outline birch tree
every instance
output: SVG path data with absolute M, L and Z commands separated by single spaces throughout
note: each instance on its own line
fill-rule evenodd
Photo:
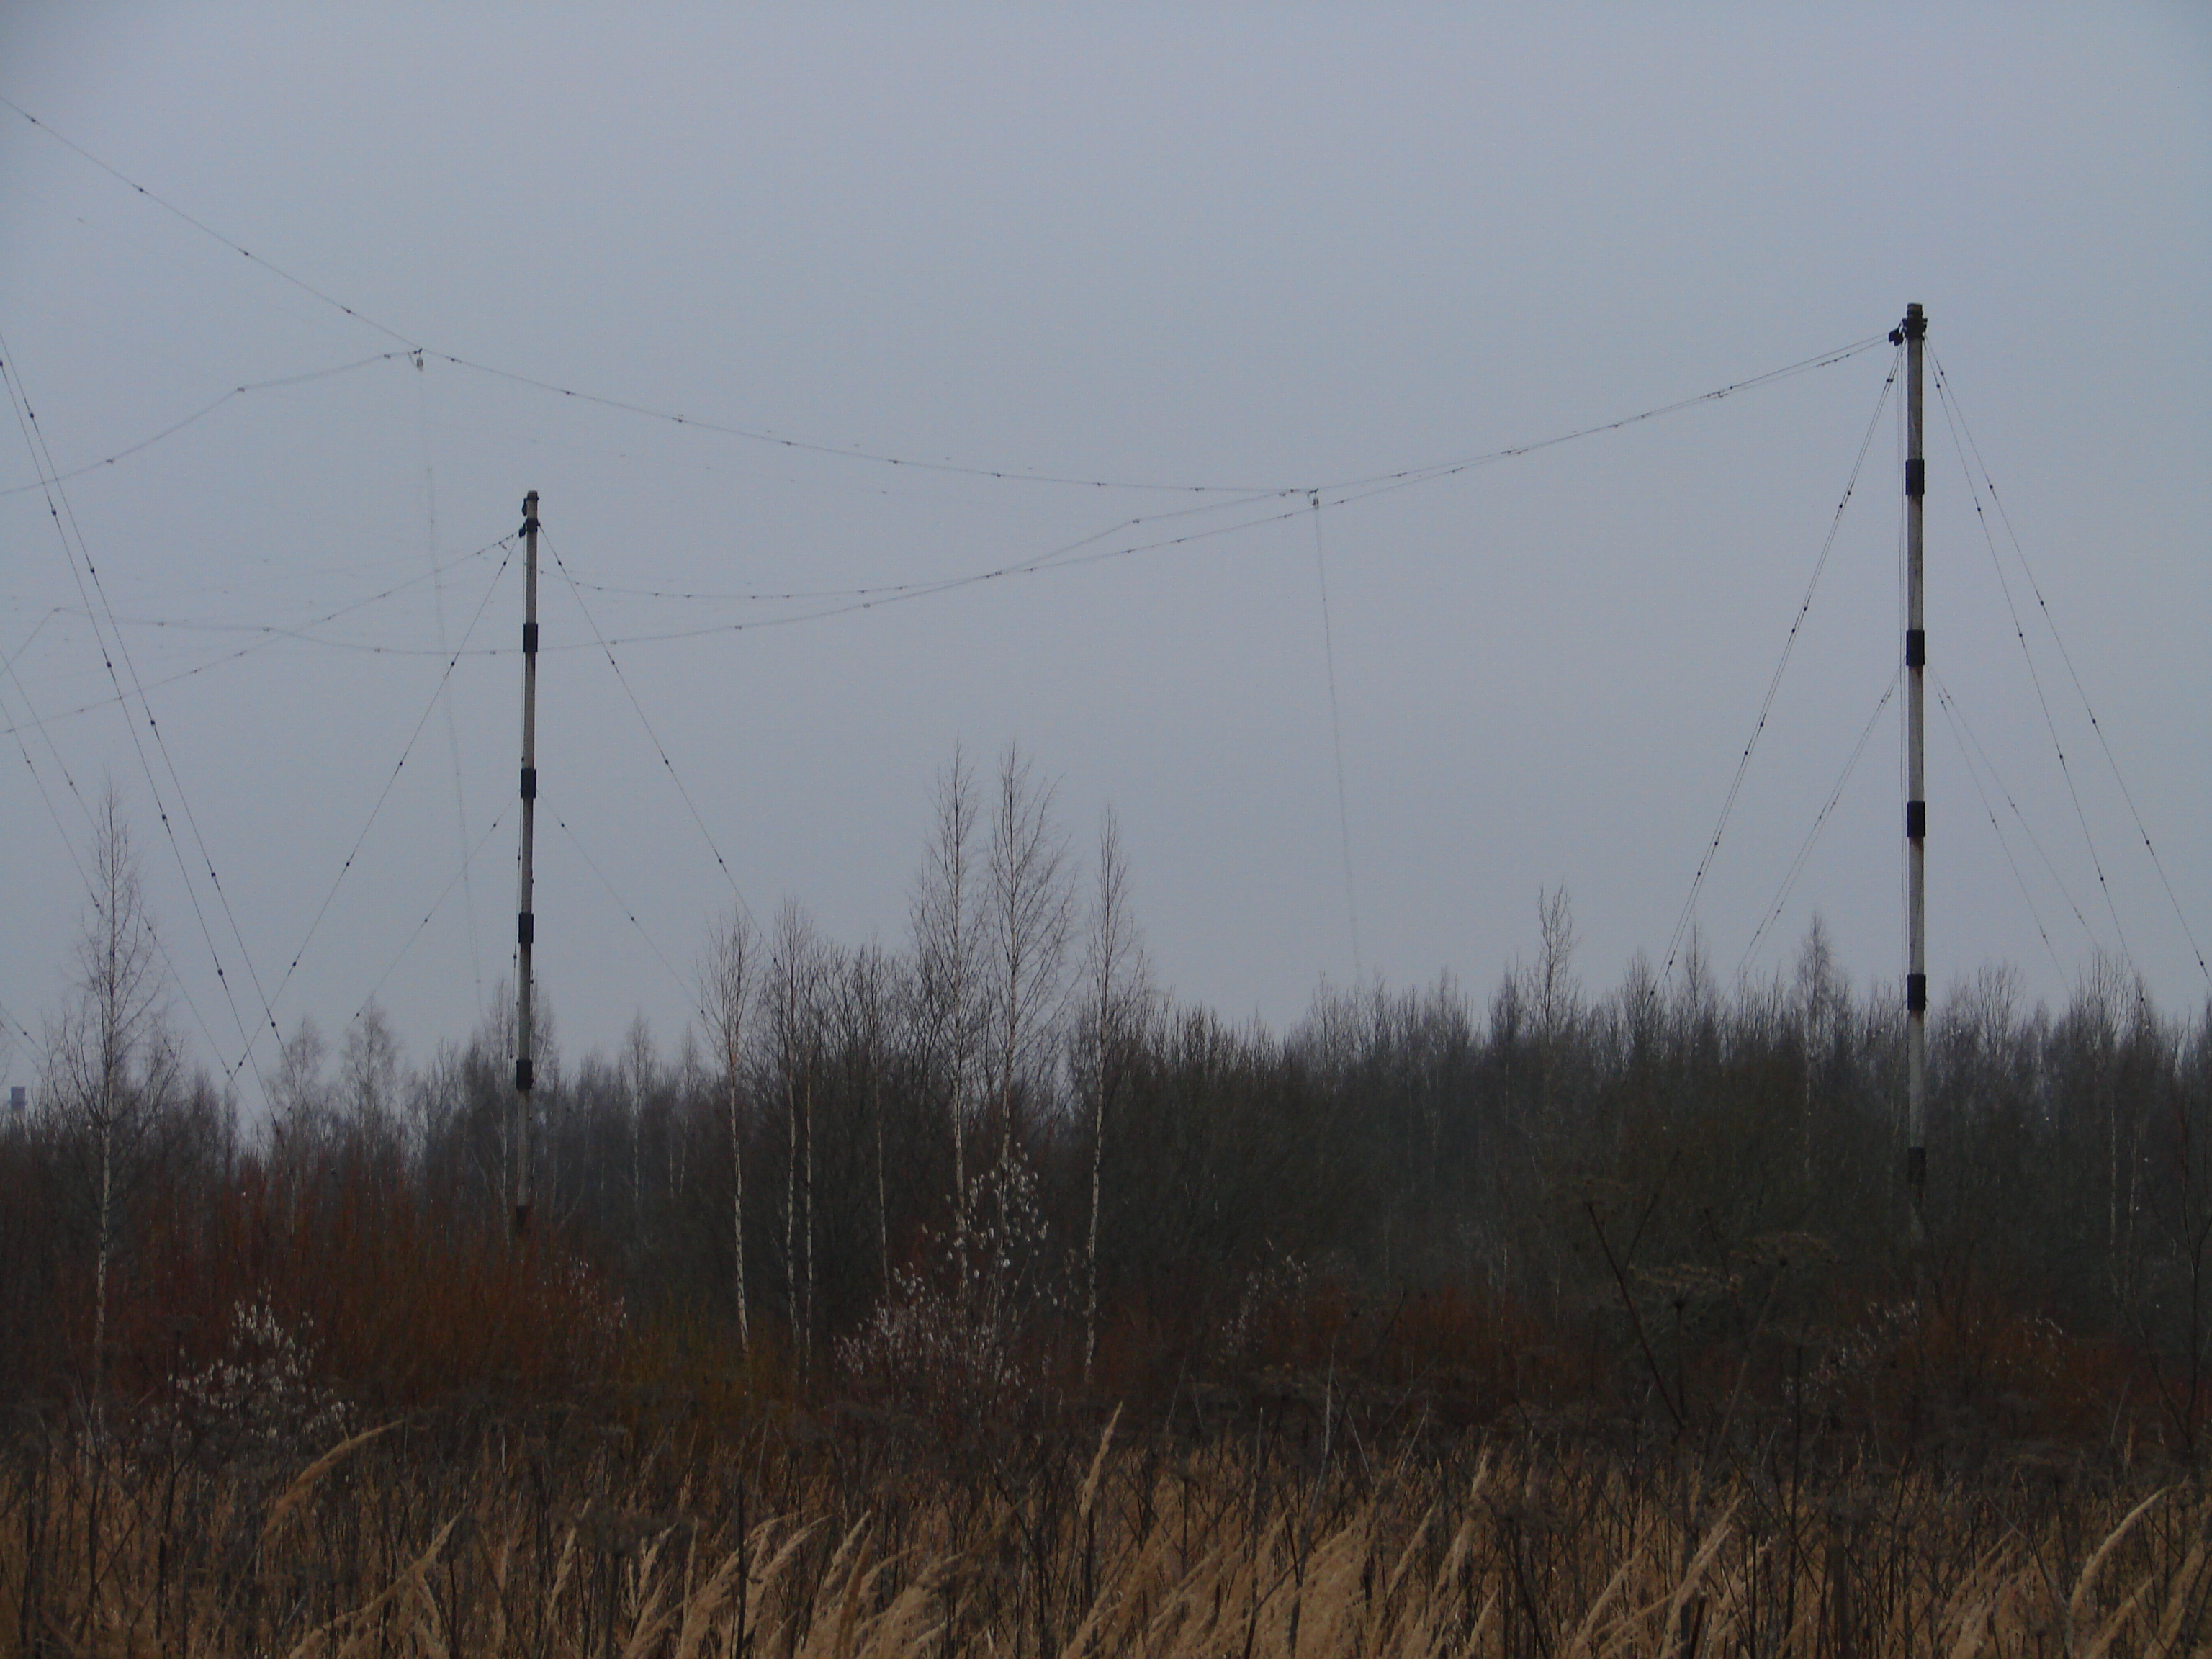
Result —
M 85 1152 L 79 1195 L 88 1225 L 94 1263 L 91 1379 L 95 1401 L 104 1388 L 111 1276 L 124 1240 L 122 1221 L 125 1199 L 138 1174 L 150 1134 L 177 1092 L 182 1059 L 165 1018 L 166 988 L 157 971 L 157 944 L 143 896 L 141 873 L 120 802 L 111 791 L 97 809 L 87 908 L 76 949 L 76 996 L 47 1034 L 44 1092 L 64 1131 L 79 1141 Z
M 701 1066 L 696 1031 L 687 1023 L 679 1046 L 674 1087 L 677 1106 L 667 1116 L 668 1132 L 665 1137 L 666 1164 L 665 1204 L 672 1213 L 684 1182 L 691 1127 L 700 1092 Z
M 888 1295 L 891 1287 L 884 1112 L 885 1075 L 889 1062 L 890 1022 L 896 975 L 895 965 L 882 947 L 872 942 L 852 951 L 845 959 L 836 985 L 837 1048 L 859 1073 L 873 1143 L 880 1294 Z
M 396 1109 L 403 1083 L 400 1042 L 380 1004 L 372 999 L 349 1026 L 341 1048 L 339 1071 L 346 1128 L 356 1156 L 366 1158 L 385 1177 L 395 1177 L 402 1151 Z
M 744 1187 L 742 1138 L 743 1067 L 746 1021 L 752 995 L 757 951 L 752 927 L 742 910 L 733 908 L 713 928 L 700 972 L 702 1001 L 712 1027 L 712 1037 L 722 1067 L 732 1187 L 731 1218 L 734 1294 L 742 1356 L 750 1358 L 749 1304 L 746 1288 L 744 1213 Z
M 810 1360 L 814 1303 L 813 1152 L 812 1148 L 813 1090 L 820 1060 L 826 951 L 823 940 L 801 905 L 787 900 L 780 911 L 769 967 L 769 1017 L 787 1110 L 787 1172 L 784 1243 L 787 1314 L 802 1370 Z
M 1097 1345 L 1099 1245 L 1103 1140 L 1109 1117 L 1132 1050 L 1150 1017 L 1153 999 L 1142 940 L 1133 913 L 1127 867 L 1116 817 L 1109 809 L 1103 817 L 1084 962 L 1083 1005 L 1075 1047 L 1076 1068 L 1091 1107 L 1089 1208 L 1085 1254 L 1086 1298 L 1084 1377 L 1091 1381 Z
M 991 1007 L 1002 1162 L 1014 1156 L 1018 1091 L 1048 1051 L 1064 997 L 1066 960 L 1075 915 L 1066 842 L 1055 821 L 1056 785 L 1037 777 L 1034 765 L 1010 744 L 1001 757 L 993 796 L 987 891 Z

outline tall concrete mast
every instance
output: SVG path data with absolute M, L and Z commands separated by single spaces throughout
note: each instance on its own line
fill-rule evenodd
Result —
M 1905 464 L 1907 611 L 1905 653 L 1908 693 L 1907 785 L 1905 825 L 1909 861 L 1907 1014 L 1907 1176 L 1913 1240 L 1917 1244 L 1923 1237 L 1927 1164 L 1925 1109 L 1928 984 L 1926 959 L 1924 672 L 1926 656 L 1923 601 L 1923 510 L 1925 480 L 1923 410 L 1923 370 L 1926 319 L 1920 304 L 1910 304 L 1899 329 L 1906 356 L 1906 457 Z
M 526 545 L 526 611 L 522 642 L 523 683 L 517 957 L 514 1146 L 514 1165 L 513 1225 L 518 1240 L 528 1234 L 532 1201 L 532 1092 L 533 1085 L 532 993 L 534 804 L 537 793 L 535 714 L 538 641 L 538 494 L 533 489 L 525 496 L 523 529 Z

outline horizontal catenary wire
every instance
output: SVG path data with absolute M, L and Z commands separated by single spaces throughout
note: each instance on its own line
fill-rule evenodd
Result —
M 1174 536 L 1099 548 L 1097 543 L 1148 525 L 1259 506 L 1279 499 L 1277 491 L 1249 493 L 1242 499 L 1135 515 L 1036 556 L 946 577 L 830 589 L 725 594 L 663 588 L 629 589 L 577 581 L 579 588 L 672 601 L 747 603 L 829 601 L 803 611 L 743 621 L 722 621 L 607 636 L 602 643 L 545 642 L 539 648 L 544 653 L 665 642 L 819 621 L 939 595 L 1011 577 L 1060 570 L 1188 546 L 1241 532 L 1285 523 L 1314 510 L 1343 507 L 1421 483 L 1437 481 L 1719 400 L 1786 377 L 1845 361 L 1881 342 L 1878 337 L 1772 372 L 1630 416 L 1500 448 L 1423 471 L 1378 476 L 1371 480 L 1304 493 L 1299 503 Z M 372 655 L 445 656 L 439 648 L 324 637 L 304 631 L 320 623 L 313 622 L 289 629 L 270 625 L 268 632 L 302 642 Z M 462 653 L 475 657 L 512 656 L 520 647 L 487 646 Z
M 1764 374 L 1626 416 L 1577 428 L 1536 441 L 1422 467 L 1344 480 L 1318 487 L 1324 492 L 1364 489 L 1367 486 L 1421 483 L 1449 476 L 1499 459 L 1516 458 L 1585 437 L 1612 432 L 1707 403 L 1720 401 L 1741 392 L 1758 388 L 1849 360 L 1886 342 L 1886 333 L 1869 337 Z
M 898 454 L 855 443 L 833 443 L 760 426 L 736 424 L 579 388 L 430 347 L 343 302 L 246 247 L 142 184 L 3 95 L 0 105 L 178 219 L 308 295 L 404 344 L 418 363 L 426 358 L 562 398 L 653 420 L 800 452 L 909 470 L 1013 482 L 1090 489 L 1231 495 L 1310 496 L 1316 487 L 1327 493 L 1379 486 L 1401 486 L 1454 475 L 1475 465 L 1624 427 L 1844 360 L 1881 343 L 1887 335 L 1878 335 L 1686 399 L 1527 445 L 1491 453 L 1336 481 L 1331 483 L 1221 483 L 1105 477 L 1018 465 L 978 464 L 952 458 Z
M 994 465 L 894 454 L 851 444 L 838 444 L 783 434 L 770 428 L 748 427 L 723 422 L 571 387 L 443 352 L 430 351 L 428 356 L 456 367 L 574 400 L 671 424 L 750 441 L 794 451 L 916 471 L 995 480 L 1091 489 L 1182 494 L 1287 495 L 1300 493 L 1298 486 L 1277 484 L 1228 484 L 1103 478 L 1010 465 Z
M 509 546 L 516 538 L 511 534 L 458 556 L 433 571 L 422 573 L 380 591 L 332 609 L 292 627 L 273 624 L 246 625 L 258 635 L 252 642 L 175 673 L 146 681 L 144 690 L 150 690 L 177 683 L 255 653 L 284 639 L 337 647 L 342 644 L 307 634 L 302 630 L 319 626 L 377 603 Z M 123 698 L 112 694 L 35 718 L 33 724 L 44 724 L 111 707 Z M 185 629 L 234 626 L 148 620 L 121 619 L 118 625 Z M 78 608 L 55 607 L 40 624 L 57 615 L 84 616 L 88 613 Z M 0 726 L 0 736 L 10 735 L 20 725 Z
M 855 444 L 831 443 L 760 427 L 727 423 L 582 390 L 436 349 L 344 302 L 246 247 L 126 173 L 11 100 L 0 95 L 1 105 L 155 205 L 276 277 L 405 346 L 410 356 L 428 356 L 455 367 L 572 399 L 660 421 L 790 449 L 878 465 L 1000 480 L 1093 489 L 1233 495 L 1254 494 L 1255 486 L 1104 478 L 1020 466 L 978 465 L 951 459 L 895 454 Z M 1295 494 L 1298 486 L 1257 486 L 1260 493 Z
M 11 496 L 70 481 L 113 465 L 183 431 L 239 397 L 258 392 L 289 386 L 343 374 L 376 363 L 411 357 L 412 354 L 397 351 L 377 354 L 345 363 L 283 377 L 237 385 L 181 419 L 147 438 L 100 459 L 58 473 L 52 477 L 0 489 L 0 497 Z

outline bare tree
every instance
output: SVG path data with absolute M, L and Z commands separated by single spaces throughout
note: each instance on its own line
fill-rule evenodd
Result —
M 1829 937 L 1823 918 L 1815 913 L 1800 954 L 1796 973 L 1803 1054 L 1802 1093 L 1801 1120 L 1802 1177 L 1809 1197 L 1814 1182 L 1814 1082 L 1817 1060 L 1837 1015 L 1840 986 Z
M 701 1064 L 696 1031 L 687 1023 L 680 1042 L 676 1069 L 675 1093 L 679 1109 L 671 1114 L 668 1121 L 669 1131 L 665 1137 L 666 1154 L 665 1202 L 672 1212 L 684 1182 L 688 1144 L 700 1087 Z
M 929 1072 L 941 1081 L 953 1151 L 955 1258 L 963 1285 L 967 1277 L 969 1188 L 966 1134 L 971 1070 L 979 1036 L 979 959 L 975 847 L 979 806 L 973 766 L 957 747 L 938 781 L 932 831 L 912 899 L 911 916 L 915 973 L 914 1006 L 917 1043 Z
M 733 908 L 713 928 L 700 972 L 702 1000 L 713 1028 L 712 1035 L 723 1069 L 732 1187 L 731 1237 L 733 1253 L 734 1292 L 742 1355 L 750 1356 L 749 1308 L 746 1288 L 744 1224 L 744 1178 L 741 1123 L 744 1029 L 751 996 L 756 950 L 752 927 L 742 910 Z
M 812 1124 L 814 1085 L 819 1065 L 827 951 L 811 921 L 797 901 L 787 901 L 780 911 L 769 968 L 769 1018 L 786 1098 L 787 1143 L 784 1245 L 787 1313 L 802 1371 L 810 1361 L 815 1283 Z
M 988 932 L 998 1112 L 1000 1119 L 1002 1161 L 1014 1156 L 1018 1090 L 1048 1051 L 1065 993 L 1066 959 L 1075 915 L 1066 842 L 1054 818 L 1057 784 L 1037 778 L 1034 765 L 1010 744 L 1003 754 L 994 794 L 988 868 Z
M 644 1122 L 655 1080 L 657 1062 L 649 1021 L 641 1009 L 637 1010 L 625 1036 L 621 1060 L 630 1154 L 629 1191 L 633 1246 L 642 1248 L 644 1230 L 642 1195 L 642 1146 Z
M 1102 818 L 1095 884 L 1085 957 L 1083 1010 L 1076 1042 L 1077 1069 L 1091 1105 L 1090 1196 L 1085 1264 L 1087 1283 L 1084 1373 L 1086 1383 L 1091 1376 L 1097 1344 L 1099 1237 L 1104 1129 L 1131 1049 L 1149 1016 L 1152 999 L 1144 949 L 1132 908 L 1127 872 L 1116 817 L 1109 809 Z
M 329 1048 L 313 1016 L 302 1014 L 291 1036 L 281 1042 L 273 1076 L 270 1081 L 270 1135 L 280 1160 L 295 1161 L 306 1158 L 325 1133 L 330 1111 L 330 1090 L 323 1073 Z
M 123 1241 L 121 1218 L 126 1193 L 137 1176 L 149 1138 L 178 1090 L 182 1059 L 165 1018 L 166 988 L 157 971 L 157 945 L 120 799 L 111 790 L 97 809 L 88 906 L 76 949 L 76 998 L 47 1034 L 44 1093 L 64 1130 L 82 1138 L 88 1154 L 84 1196 L 94 1261 L 91 1378 L 95 1401 L 103 1389 L 111 1273 Z
M 364 1119 L 380 1117 L 391 1109 L 398 1084 L 400 1065 L 398 1039 L 380 1003 L 371 1000 L 348 1029 L 341 1064 L 347 1109 L 355 1116 Z
M 2100 948 L 2093 957 L 2076 988 L 2068 1016 L 2075 1042 L 2087 1058 L 2093 1097 L 2104 1120 L 2106 1146 L 2106 1272 L 2115 1307 L 2123 1304 L 2124 1273 L 2121 1252 L 2122 1211 L 2119 1091 L 2117 1085 L 2125 970 L 2120 959 Z
M 373 1159 L 378 1167 L 389 1171 L 401 1151 L 395 1109 L 401 1087 L 400 1042 L 380 1003 L 372 999 L 349 1026 L 340 1055 L 340 1082 L 348 1130 L 356 1152 Z
M 1569 892 L 1564 884 L 1556 890 L 1540 890 L 1538 903 L 1540 955 L 1533 985 L 1538 1025 L 1547 1044 L 1553 1042 L 1580 1008 L 1581 981 L 1572 970 L 1572 957 L 1578 941 Z
M 1572 956 L 1578 942 L 1568 891 L 1564 884 L 1556 890 L 1540 888 L 1537 904 L 1540 946 L 1536 963 L 1522 970 L 1522 1001 L 1533 1015 L 1538 1073 L 1537 1098 L 1540 1133 L 1549 1135 L 1559 1127 L 1553 1121 L 1559 1062 L 1568 1046 L 1572 1028 L 1582 1012 L 1580 978 L 1572 969 Z
M 873 942 L 849 953 L 837 984 L 838 1048 L 861 1071 L 873 1141 L 878 1219 L 880 1293 L 888 1294 L 890 1287 L 888 1200 L 884 1117 L 884 1088 L 889 1057 L 889 1030 L 896 971 L 892 959 Z

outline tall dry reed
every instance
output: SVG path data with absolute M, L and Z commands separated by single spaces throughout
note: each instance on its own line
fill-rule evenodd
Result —
M 31 1655 L 405 1656 L 1018 1655 L 1950 1656 L 2206 1653 L 2212 1504 L 2201 1491 L 2041 1467 L 1967 1484 L 1866 1466 L 1829 1468 L 1816 1481 L 1748 1465 L 1717 1475 L 1690 1459 L 1468 1441 L 1384 1449 L 1345 1434 L 1323 1447 L 1106 1431 L 1096 1439 L 939 1443 L 882 1425 L 830 1431 L 801 1419 L 721 1441 L 558 1413 L 480 1422 L 387 1425 L 304 1461 L 267 1446 L 124 1443 L 27 1428 L 8 1441 L 0 1476 L 0 1652 Z

